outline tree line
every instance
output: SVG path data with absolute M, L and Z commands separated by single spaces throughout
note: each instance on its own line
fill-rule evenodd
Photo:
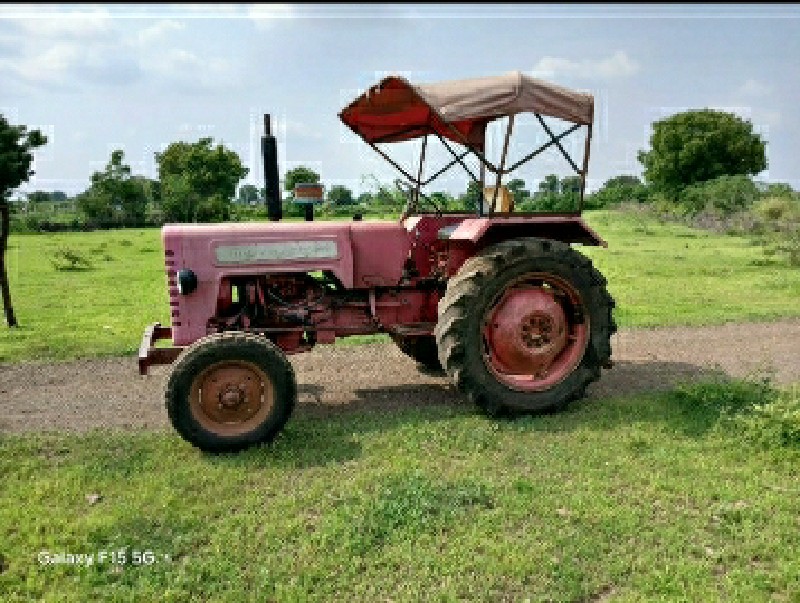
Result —
M 252 184 L 238 185 L 248 173 L 237 154 L 206 137 L 193 143 L 176 141 L 155 155 L 159 175 L 157 180 L 132 173 L 122 150 L 114 150 L 105 168 L 92 174 L 88 189 L 71 199 L 61 191 L 28 193 L 26 207 L 16 203 L 15 222 L 32 230 L 47 229 L 39 209 L 50 207 L 54 216 L 58 207 L 72 211 L 72 226 L 95 228 L 154 225 L 170 222 L 214 222 L 264 217 L 264 191 Z M 713 205 L 722 210 L 739 208 L 751 203 L 755 186 L 750 177 L 766 168 L 766 145 L 748 121 L 726 112 L 707 109 L 682 112 L 654 123 L 649 149 L 637 155 L 643 169 L 641 177 L 626 173 L 609 179 L 598 191 L 585 196 L 584 209 L 604 208 L 627 202 L 656 203 L 695 213 Z M 525 181 L 518 177 L 505 183 L 519 211 L 570 211 L 577 208 L 581 181 L 577 175 L 563 177 L 548 173 L 531 191 Z M 321 214 L 338 215 L 356 212 L 369 213 L 372 208 L 398 213 L 407 200 L 402 191 L 371 178 L 359 195 L 344 185 L 328 186 Z M 31 175 L 18 171 L 22 158 L 47 141 L 38 131 L 27 132 L 23 126 L 12 126 L 0 115 L 0 153 L 3 159 L 0 175 L 4 203 L 9 200 L 11 192 Z M 427 194 L 422 203 L 444 210 L 475 211 L 483 197 L 479 184 L 471 182 L 459 196 L 441 190 Z M 303 215 L 303 206 L 293 203 L 292 192 L 296 183 L 320 183 L 321 175 L 305 166 L 296 166 L 284 174 L 284 213 L 289 216 Z

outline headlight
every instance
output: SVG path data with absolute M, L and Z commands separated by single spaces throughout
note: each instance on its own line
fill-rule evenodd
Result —
M 183 269 L 178 271 L 177 276 L 177 284 L 178 290 L 181 295 L 188 295 L 194 291 L 197 287 L 197 278 L 194 272 L 188 269 Z

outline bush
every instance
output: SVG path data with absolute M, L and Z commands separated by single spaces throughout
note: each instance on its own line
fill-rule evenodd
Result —
M 726 216 L 751 207 L 759 197 L 757 188 L 749 177 L 741 175 L 734 176 L 723 176 L 687 187 L 679 194 L 679 203 L 687 214 L 694 215 L 704 211 Z
M 768 448 L 777 446 L 782 447 L 800 447 L 800 394 L 797 388 L 792 389 L 794 390 L 776 393 L 770 400 L 754 406 L 752 414 L 740 418 L 740 422 L 746 427 L 748 432 L 754 441 Z
M 652 200 L 649 188 L 636 177 L 623 175 L 610 179 L 596 192 L 585 197 L 585 209 L 597 209 L 634 203 L 646 203 Z
M 776 390 L 770 384 L 768 379 L 756 380 L 742 380 L 702 382 L 678 387 L 675 393 L 679 406 L 697 420 L 717 417 L 729 429 L 741 430 L 744 438 L 757 445 L 765 448 L 788 447 L 800 447 L 800 393 L 796 387 L 789 391 Z
M 778 221 L 800 221 L 800 202 L 791 196 L 767 196 L 756 202 L 753 208 L 754 212 L 759 216 L 767 220 Z

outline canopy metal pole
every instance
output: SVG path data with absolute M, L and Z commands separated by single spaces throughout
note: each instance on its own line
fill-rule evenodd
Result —
M 419 166 L 415 191 L 414 196 L 414 210 L 416 211 L 419 207 L 419 201 L 421 190 L 422 175 L 425 161 L 427 144 L 428 142 L 428 135 L 426 134 L 423 140 L 420 156 Z
M 586 180 L 586 176 L 588 172 L 588 165 L 590 153 L 590 142 L 592 134 L 592 124 L 590 123 L 587 127 L 587 134 L 585 143 L 583 167 L 581 174 L 581 187 L 578 211 L 582 213 L 584 199 Z
M 511 114 L 509 117 L 504 144 L 501 155 L 500 163 L 498 168 L 495 187 L 492 198 L 492 201 L 489 207 L 489 215 L 494 214 L 494 208 L 499 192 L 503 170 L 505 165 L 510 139 L 512 133 L 515 115 Z
M 528 155 L 518 161 L 513 165 L 507 169 L 502 172 L 507 174 L 513 171 L 539 154 L 554 144 L 554 140 L 551 140 L 538 148 Z M 581 124 L 576 124 L 556 137 L 557 141 L 569 135 L 581 127 Z
M 570 164 L 573 168 L 576 173 L 580 174 L 580 170 L 577 166 L 572 158 L 566 151 L 561 144 L 559 139 L 555 137 L 551 130 L 547 125 L 542 118 L 540 114 L 537 113 L 536 116 L 538 120 L 547 133 L 551 138 L 551 139 L 557 146 L 565 158 Z

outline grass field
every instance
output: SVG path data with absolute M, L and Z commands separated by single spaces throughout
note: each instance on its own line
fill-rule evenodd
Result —
M 796 388 L 778 392 L 762 384 L 735 381 L 692 384 L 667 393 L 572 403 L 564 413 L 510 420 L 488 420 L 467 404 L 356 412 L 345 409 L 327 418 L 294 417 L 273 445 L 215 457 L 198 452 L 173 432 L 109 432 L 0 435 L 0 601 L 212 601 L 226 602 L 382 601 L 800 602 L 800 399 Z M 11 285 L 21 329 L 0 331 L 0 354 L 4 362 L 134 352 L 145 324 L 168 316 L 158 231 L 121 231 L 106 233 L 11 236 Z M 628 214 L 590 213 L 588 222 L 609 241 L 609 249 L 585 249 L 608 279 L 621 327 L 712 323 L 799 315 L 800 273 L 782 264 L 765 265 L 760 250 L 743 239 L 660 225 Z M 50 254 L 66 247 L 92 259 L 86 270 L 55 270 Z
M 656 601 L 800 601 L 800 494 L 798 430 L 792 447 L 749 437 L 738 419 L 764 393 L 752 384 L 692 386 L 674 393 L 575 405 L 556 415 L 496 422 L 477 416 L 470 408 L 446 405 L 390 412 L 343 413 L 332 418 L 295 420 L 272 446 L 226 456 L 205 456 L 172 434 L 138 433 L 121 434 L 5 436 L 0 440 L 0 598 L 4 601 L 366 601 Z M 93 556 L 91 566 L 50 562 L 67 553 Z
M 21 327 L 14 329 L 0 329 L 0 362 L 47 359 L 66 359 L 84 356 L 131 354 L 137 350 L 144 327 L 153 321 L 170 322 L 159 229 L 40 235 L 11 235 L 8 252 L 9 276 L 15 309 Z M 615 212 L 588 212 L 587 221 L 610 243 L 608 248 L 583 248 L 607 277 L 609 290 L 617 301 L 617 321 L 621 327 L 715 324 L 729 321 L 760 320 L 800 315 L 800 271 L 782 262 L 766 262 L 761 249 L 750 244 L 746 238 L 715 235 L 673 224 L 661 225 L 651 219 Z M 74 270 L 58 270 L 52 265 L 56 254 L 67 251 L 89 260 L 91 265 Z M 375 335 L 354 341 L 375 340 Z M 70 265 L 61 255 L 61 266 Z

